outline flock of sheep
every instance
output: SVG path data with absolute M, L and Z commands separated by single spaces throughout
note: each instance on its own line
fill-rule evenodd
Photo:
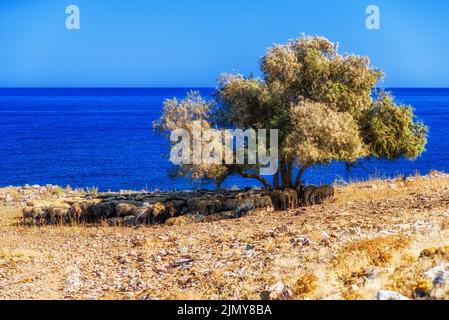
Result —
M 240 217 L 255 209 L 264 209 L 268 211 L 293 209 L 302 206 L 309 206 L 322 203 L 323 200 L 334 196 L 334 188 L 330 186 L 315 187 L 311 186 L 305 188 L 301 186 L 297 190 L 291 189 L 270 191 L 266 190 L 228 191 L 215 192 L 204 190 L 189 192 L 155 193 L 151 194 L 103 195 L 91 200 L 75 200 L 67 199 L 61 204 L 27 206 L 23 210 L 23 220 L 24 224 L 30 223 L 34 225 L 82 223 L 94 223 L 105 222 L 111 226 L 134 226 L 160 224 L 172 218 L 188 214 L 198 214 L 204 216 L 219 213 L 226 213 L 236 218 Z

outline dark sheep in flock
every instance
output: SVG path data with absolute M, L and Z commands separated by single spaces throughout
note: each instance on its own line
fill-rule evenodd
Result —
M 126 217 L 123 219 L 123 226 L 128 227 L 136 226 L 135 225 L 135 216 L 131 216 L 132 215 L 128 216 L 124 216 Z
M 254 200 L 252 198 L 248 197 L 249 198 L 244 198 L 240 200 L 238 205 L 234 213 L 235 217 L 238 218 L 242 216 L 247 214 L 247 213 L 255 208 Z
M 23 219 L 23 223 L 25 224 L 28 219 L 32 219 L 31 220 L 34 225 L 41 225 L 45 217 L 45 209 L 41 207 L 27 207 L 22 209 Z
M 273 212 L 274 210 L 274 208 L 271 197 L 268 195 L 263 195 L 262 198 L 262 208 L 266 209 L 269 212 Z
M 166 212 L 166 208 L 164 204 L 159 202 L 153 205 L 152 204 L 151 211 L 152 211 L 151 216 L 151 222 L 152 224 L 156 224 L 165 222 L 168 218 Z
M 27 207 L 23 209 L 22 208 L 23 220 L 24 225 L 29 218 L 34 225 L 40 225 L 44 223 L 49 224 L 59 224 L 65 222 L 68 216 L 69 208 L 60 206 L 56 207 Z
M 159 224 L 165 223 L 168 219 L 188 214 L 198 214 L 204 216 L 222 213 L 226 216 L 232 215 L 237 218 L 247 214 L 253 210 L 262 209 L 271 212 L 275 210 L 286 210 L 293 209 L 299 206 L 308 206 L 321 203 L 334 195 L 334 188 L 330 186 L 315 187 L 311 186 L 305 188 L 301 186 L 297 190 L 291 189 L 270 191 L 262 190 L 230 191 L 214 192 L 206 190 L 189 193 L 159 193 L 154 195 L 138 195 L 138 201 L 136 195 L 128 195 L 110 196 L 97 199 L 88 199 L 77 202 L 70 200 L 66 204 L 62 203 L 57 205 L 28 207 L 23 209 L 23 222 L 32 221 L 33 225 L 71 223 L 99 223 L 106 222 L 111 226 L 135 226 Z
M 135 218 L 135 225 L 138 226 L 142 225 L 149 224 L 151 223 L 151 219 L 152 211 L 151 207 L 143 207 L 141 208 L 137 208 Z
M 311 199 L 314 204 L 320 204 L 326 199 L 334 197 L 335 191 L 334 187 L 327 185 L 316 188 L 311 195 Z
M 223 207 L 223 211 L 233 211 L 237 208 L 238 204 L 238 200 L 237 200 L 234 198 L 227 198 L 224 202 Z
M 69 209 L 69 217 L 70 221 L 75 221 L 79 223 L 83 214 L 83 210 L 80 205 L 79 203 L 74 203 Z
M 46 212 L 45 219 L 48 224 L 61 224 L 67 216 L 67 214 L 69 210 L 69 208 L 65 207 L 51 207 L 46 210 Z
M 298 207 L 298 195 L 296 191 L 297 190 L 291 189 L 286 189 L 285 192 L 287 192 L 288 196 L 288 205 L 289 209 L 294 209 Z
M 289 191 L 276 190 L 272 192 L 272 201 L 275 208 L 275 209 L 280 210 L 288 210 L 290 206 L 290 203 L 291 195 Z
M 135 214 L 137 207 L 136 205 L 125 203 L 119 203 L 118 205 L 117 203 L 116 209 L 117 217 L 121 217 L 124 218 L 128 216 L 132 216 Z
M 320 204 L 326 199 L 334 197 L 335 192 L 335 188 L 333 186 L 325 185 L 326 186 L 317 187 L 313 186 L 309 186 L 305 188 L 302 187 L 298 188 L 298 193 L 300 200 L 301 206 L 311 206 L 316 204 Z

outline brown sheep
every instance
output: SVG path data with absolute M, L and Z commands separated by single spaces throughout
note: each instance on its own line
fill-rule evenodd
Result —
M 151 222 L 154 223 L 163 223 L 167 219 L 166 214 L 166 208 L 164 204 L 160 202 L 159 202 L 152 205 L 151 210 Z
M 203 199 L 202 199 L 197 202 L 196 211 L 197 212 L 202 215 L 207 215 L 208 211 L 208 206 L 209 204 L 207 200 Z
M 170 218 L 178 216 L 179 214 L 178 210 L 176 206 L 173 202 L 172 202 L 165 204 L 166 210 L 166 212 L 168 216 L 168 218 Z
M 292 189 L 286 189 L 285 191 L 286 193 L 287 191 L 289 200 L 288 199 L 290 209 L 294 209 L 298 207 L 298 196 L 296 190 Z
M 125 216 L 123 220 L 123 226 L 128 227 L 132 227 L 136 225 L 136 221 L 135 216 L 129 215 L 127 216 Z
M 92 218 L 96 221 L 98 221 L 102 219 L 106 219 L 112 217 L 116 215 L 116 209 L 114 204 L 109 202 L 101 202 L 99 203 L 91 206 L 90 209 L 92 216 Z
M 279 190 L 274 190 L 271 194 L 272 201 L 273 205 L 276 210 L 280 207 L 280 199 L 281 191 Z
M 151 207 L 141 207 L 136 210 L 135 220 L 135 224 L 138 226 L 148 224 L 150 223 L 152 211 Z
M 26 207 L 22 209 L 23 223 L 24 224 L 26 224 L 26 221 L 29 217 L 29 219 L 33 219 L 34 215 L 33 214 L 33 207 Z
M 269 212 L 273 212 L 274 210 L 274 208 L 271 197 L 269 195 L 265 195 L 261 197 L 262 201 L 262 207 L 268 211 Z
M 79 203 L 74 203 L 69 209 L 69 218 L 79 223 L 83 213 L 83 210 Z
M 90 218 L 89 219 L 90 211 L 90 207 L 94 204 L 87 202 L 82 202 L 78 204 L 80 205 L 81 213 L 80 220 L 81 220 L 85 222 L 89 222 Z
M 290 201 L 290 193 L 286 191 L 277 190 L 273 191 L 271 196 L 274 207 L 277 210 L 287 210 L 289 207 Z
M 35 207 L 32 209 L 33 219 L 33 224 L 36 225 L 40 225 L 45 216 L 45 209 L 41 207 Z
M 135 214 L 137 208 L 135 205 L 126 203 L 118 203 L 116 207 L 116 213 L 117 217 L 122 217 L 131 216 Z
M 216 198 L 212 198 L 207 201 L 207 214 L 212 214 L 221 212 L 223 206 L 222 203 L 222 199 L 221 199 L 217 197 Z
M 323 186 L 322 186 L 315 189 L 314 190 L 310 196 L 310 202 L 313 204 L 321 204 L 325 199 L 330 198 L 334 196 L 335 191 L 334 187 L 327 185 Z
M 63 222 L 63 221 L 67 216 L 70 210 L 66 207 L 47 207 L 46 212 L 45 219 L 48 224 L 59 224 Z
M 223 211 L 232 211 L 236 209 L 238 205 L 238 201 L 234 198 L 226 198 L 228 199 L 224 200 L 223 208 Z
M 314 186 L 309 186 L 304 189 L 302 194 L 301 205 L 304 206 L 310 206 L 314 204 L 313 201 L 312 197 L 311 197 L 313 193 L 317 188 Z
M 124 225 L 123 224 L 123 219 L 121 218 L 114 217 L 112 218 L 107 219 L 107 222 L 108 226 L 112 227 L 116 227 Z

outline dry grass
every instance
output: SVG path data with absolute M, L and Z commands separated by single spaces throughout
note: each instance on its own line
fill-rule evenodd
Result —
M 13 264 L 21 262 L 26 262 L 33 258 L 38 256 L 39 254 L 36 252 L 28 250 L 23 249 L 17 250 L 4 249 L 0 249 L 0 267 L 5 267 L 6 265 Z

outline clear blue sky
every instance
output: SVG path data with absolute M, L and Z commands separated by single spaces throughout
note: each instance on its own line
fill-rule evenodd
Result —
M 47 86 L 69 87 L 149 86 L 214 86 L 219 73 L 235 71 L 258 74 L 258 60 L 269 46 L 297 37 L 302 33 L 323 35 L 340 43 L 341 52 L 351 52 L 369 56 L 375 66 L 386 72 L 385 87 L 449 87 L 449 0 L 341 0 L 337 1 L 263 0 L 188 0 L 137 0 L 127 1 L 105 0 L 0 0 L 0 87 Z M 71 4 L 79 5 L 81 13 L 81 30 L 69 31 L 65 28 L 65 7 Z M 379 5 L 381 12 L 381 30 L 377 31 L 365 29 L 365 8 L 370 4 Z

